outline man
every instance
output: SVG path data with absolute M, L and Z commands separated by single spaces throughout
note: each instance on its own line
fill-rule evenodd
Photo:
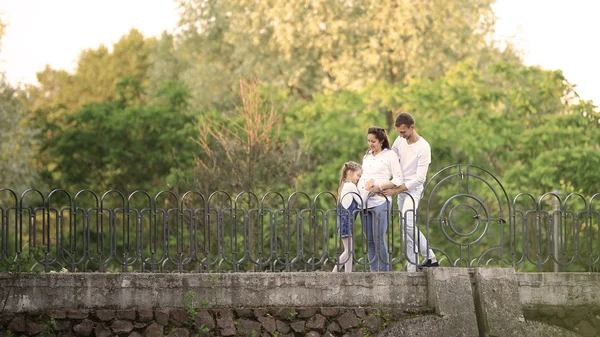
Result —
M 415 120 L 409 113 L 400 113 L 395 119 L 395 127 L 399 134 L 392 147 L 399 158 L 404 178 L 404 183 L 396 188 L 386 190 L 385 195 L 392 196 L 398 194 L 398 208 L 400 212 L 407 211 L 405 222 L 406 227 L 402 229 L 402 222 L 400 225 L 405 239 L 406 253 L 408 260 L 407 271 L 415 271 L 424 267 L 438 267 L 439 265 L 433 252 L 429 247 L 426 239 L 420 230 L 415 231 L 414 221 L 417 215 L 412 212 L 414 202 L 414 210 L 417 211 L 423 191 L 429 165 L 431 161 L 431 149 L 429 143 L 415 131 Z M 425 262 L 417 266 L 418 262 L 418 251 L 424 258 Z M 415 240 L 417 240 L 419 251 L 415 250 Z

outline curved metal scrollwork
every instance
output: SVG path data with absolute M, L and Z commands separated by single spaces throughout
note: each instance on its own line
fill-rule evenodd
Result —
M 233 196 L 223 191 L 216 191 L 207 197 L 198 191 L 189 191 L 179 195 L 168 189 L 154 194 L 139 190 L 127 195 L 114 189 L 100 195 L 87 189 L 72 195 L 64 190 L 53 190 L 47 194 L 35 189 L 29 189 L 20 194 L 7 188 L 0 188 L 0 271 L 14 271 L 177 272 L 236 272 L 327 271 L 345 264 L 339 258 L 343 248 L 336 229 L 341 213 L 337 208 L 338 200 L 331 192 L 322 192 L 313 197 L 299 190 L 287 196 L 273 190 L 261 196 L 247 190 Z M 427 239 L 441 266 L 486 267 L 513 267 L 521 271 L 594 271 L 600 262 L 600 248 L 598 194 L 588 198 L 575 192 L 564 196 L 555 191 L 537 197 L 529 193 L 519 193 L 512 200 L 498 179 L 486 169 L 471 165 L 453 165 L 440 170 L 429 179 L 422 196 L 405 196 L 413 201 L 420 200 L 418 207 L 399 211 L 394 201 L 388 211 L 373 218 L 389 217 L 389 227 L 386 236 L 388 252 L 377 252 L 377 258 L 386 257 L 391 270 L 404 270 L 409 263 L 404 249 L 406 220 L 411 218 Z M 363 231 L 369 210 L 359 210 L 345 216 L 354 219 L 352 257 L 355 271 L 368 271 L 369 263 Z M 416 247 L 421 237 L 413 233 Z

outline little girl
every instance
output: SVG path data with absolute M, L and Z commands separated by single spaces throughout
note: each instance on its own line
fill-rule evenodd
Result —
M 353 229 L 353 224 L 357 210 L 361 208 L 361 200 L 357 185 L 362 173 L 362 169 L 359 163 L 349 161 L 344 164 L 340 172 L 340 184 L 338 190 L 338 194 L 339 202 L 337 208 L 336 225 L 337 223 L 337 232 L 341 239 L 344 246 L 344 251 L 340 256 L 338 262 L 334 267 L 333 272 L 338 272 L 340 264 L 344 263 L 345 272 L 348 273 L 352 271 L 353 256 L 348 252 L 354 249 L 352 237 Z

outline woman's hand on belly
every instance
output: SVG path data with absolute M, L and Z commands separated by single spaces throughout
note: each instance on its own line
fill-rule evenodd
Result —
M 373 179 L 370 179 L 365 185 L 365 189 L 369 191 L 371 191 L 371 190 L 375 184 Z

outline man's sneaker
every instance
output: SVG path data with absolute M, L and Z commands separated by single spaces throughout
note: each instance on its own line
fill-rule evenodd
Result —
M 417 267 L 418 270 L 422 270 L 424 268 L 439 267 L 439 263 L 436 261 L 437 262 L 432 262 L 431 258 L 430 260 L 429 258 L 426 262 L 419 265 Z

